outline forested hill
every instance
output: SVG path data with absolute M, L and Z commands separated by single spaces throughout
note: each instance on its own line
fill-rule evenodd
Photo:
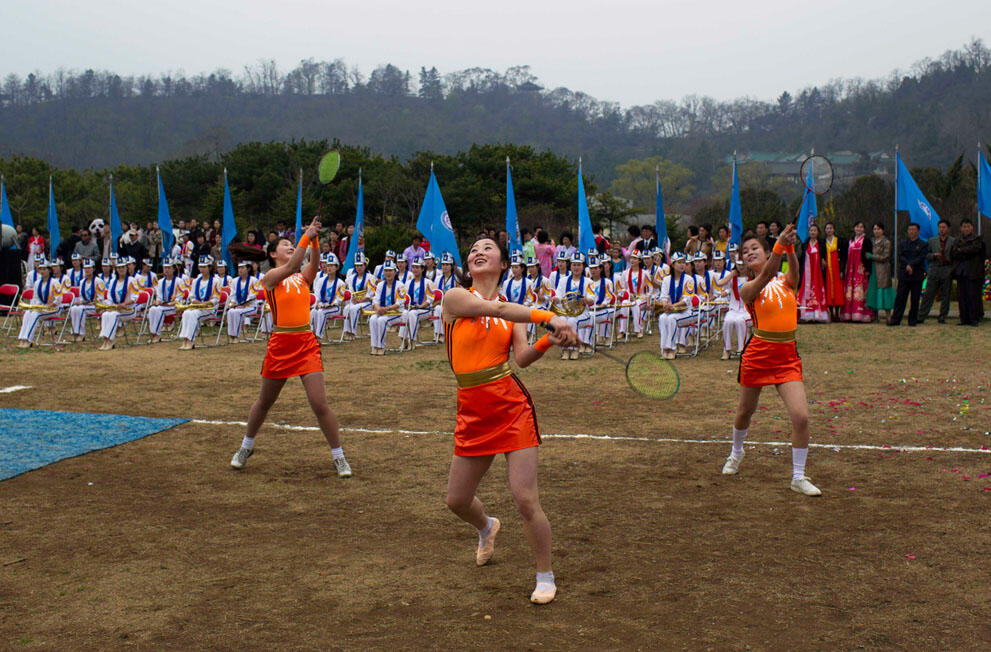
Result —
M 626 108 L 566 88 L 544 89 L 525 65 L 501 73 L 479 68 L 441 75 L 434 69 L 421 69 L 416 82 L 411 74 L 387 64 L 366 77 L 340 60 L 330 62 L 304 61 L 291 71 L 282 73 L 272 61 L 246 68 L 240 77 L 225 71 L 196 76 L 122 77 L 111 72 L 6 75 L 0 95 L 0 156 L 23 154 L 44 158 L 61 167 L 104 169 L 120 163 L 141 164 L 191 155 L 216 154 L 243 142 L 334 139 L 404 158 L 418 151 L 452 153 L 468 149 L 472 143 L 509 142 L 549 150 L 574 159 L 583 155 L 586 169 L 602 183 L 612 179 L 616 165 L 631 159 L 658 155 L 690 167 L 699 181 L 707 179 L 733 149 L 763 151 L 849 150 L 858 153 L 890 151 L 897 142 L 915 166 L 943 166 L 991 138 L 991 52 L 978 39 L 935 60 L 927 59 L 882 80 L 845 80 L 781 95 L 775 103 L 744 99 L 724 103 L 698 96 Z

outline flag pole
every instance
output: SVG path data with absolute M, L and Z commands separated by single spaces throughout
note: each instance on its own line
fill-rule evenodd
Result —
M 895 194 L 893 235 L 892 240 L 894 253 L 893 254 L 894 272 L 895 282 L 897 285 L 898 267 L 898 234 L 897 229 L 898 219 L 898 180 L 899 146 L 897 143 L 895 149 L 896 153 L 895 166 L 895 182 L 894 186 Z
M 982 160 L 981 143 L 978 139 L 977 148 L 977 193 L 978 197 L 977 208 L 977 233 L 980 238 L 982 231 L 981 227 L 982 221 L 982 216 L 980 210 L 981 184 L 981 166 Z

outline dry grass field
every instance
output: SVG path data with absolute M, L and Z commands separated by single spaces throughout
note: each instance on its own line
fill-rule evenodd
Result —
M 73 458 L 0 482 L 0 649 L 622 650 L 790 650 L 987 649 L 991 628 L 987 554 L 991 541 L 991 330 L 929 324 L 914 329 L 864 325 L 800 326 L 799 340 L 810 400 L 813 440 L 808 472 L 824 494 L 814 500 L 789 491 L 788 423 L 776 395 L 765 393 L 740 475 L 720 476 L 727 440 L 737 393 L 736 362 L 718 361 L 718 350 L 678 362 L 682 391 L 666 403 L 646 401 L 627 390 L 621 367 L 601 357 L 565 363 L 552 355 L 518 374 L 533 394 L 543 434 L 540 476 L 542 501 L 553 526 L 558 599 L 544 608 L 530 605 L 533 565 L 507 487 L 504 460 L 496 460 L 479 494 L 504 524 L 491 565 L 474 567 L 474 532 L 445 509 L 443 498 L 452 446 L 456 386 L 439 347 L 425 347 L 407 354 L 370 357 L 366 342 L 323 348 L 328 395 L 341 420 L 354 479 L 338 480 L 320 432 L 265 426 L 245 471 L 235 473 L 227 465 L 243 434 L 239 425 L 190 422 L 135 442 Z M 0 339 L 0 386 L 27 385 L 32 388 L 0 395 L 0 406 L 239 422 L 257 393 L 263 343 L 180 352 L 174 342 L 98 353 L 92 345 L 23 351 Z M 276 424 L 315 426 L 298 381 L 290 382 L 270 418 Z M 623 355 L 656 346 L 654 338 L 618 348 Z

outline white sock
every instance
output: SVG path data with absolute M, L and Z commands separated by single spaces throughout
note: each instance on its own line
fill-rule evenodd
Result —
M 493 517 L 487 517 L 487 524 L 485 528 L 478 530 L 480 542 L 491 535 L 493 524 Z
M 808 448 L 798 448 L 792 447 L 793 473 L 793 479 L 796 479 L 805 475 L 804 471 L 808 453 Z
M 343 447 L 337 447 L 331 449 L 333 459 L 335 460 L 344 458 Z
M 546 572 L 536 572 L 536 583 L 544 582 L 553 585 L 555 584 L 554 575 L 552 571 Z
M 748 431 L 748 429 L 738 429 L 733 426 L 732 435 L 733 442 L 732 445 L 732 457 L 740 458 L 743 454 L 743 444 Z
M 244 436 L 242 442 L 241 447 L 249 450 L 253 450 L 254 443 L 255 439 L 254 437 L 250 437 Z

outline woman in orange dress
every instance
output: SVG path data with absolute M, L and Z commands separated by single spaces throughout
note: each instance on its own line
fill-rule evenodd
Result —
M 801 364 L 796 345 L 797 313 L 796 291 L 799 278 L 799 264 L 794 248 L 797 233 L 791 223 L 782 231 L 769 257 L 766 241 L 755 237 L 744 237 L 741 248 L 749 279 L 738 291 L 751 317 L 754 332 L 742 352 L 738 380 L 741 385 L 741 396 L 734 423 L 732 450 L 722 469 L 723 474 L 736 474 L 744 454 L 743 444 L 763 386 L 774 386 L 784 403 L 792 424 L 792 472 L 791 489 L 808 496 L 817 496 L 822 494 L 804 474 L 809 444 L 808 409 Z M 779 274 L 783 254 L 787 256 L 788 274 Z
M 279 239 L 273 255 L 276 266 L 265 274 L 261 281 L 274 324 L 274 330 L 269 340 L 261 374 L 262 378 L 259 396 L 250 409 L 246 431 L 241 446 L 232 459 L 231 467 L 241 469 L 253 452 L 255 438 L 265 418 L 289 378 L 300 376 L 310 406 L 330 447 L 337 475 L 342 478 L 351 477 L 352 471 L 343 453 L 336 416 L 327 404 L 320 346 L 310 327 L 310 288 L 316 276 L 320 254 L 318 239 L 320 224 L 315 217 L 296 246 L 287 238 Z M 307 266 L 300 271 L 307 249 L 311 252 Z
M 552 345 L 574 346 L 578 335 L 566 320 L 552 313 L 499 299 L 499 279 L 508 266 L 508 254 L 493 239 L 485 237 L 473 243 L 467 258 L 470 289 L 454 288 L 445 293 L 442 314 L 448 358 L 459 385 L 454 455 L 450 470 L 446 504 L 458 517 L 474 526 L 480 534 L 475 563 L 480 566 L 488 562 L 494 551 L 494 541 L 500 527 L 500 520 L 488 516 L 482 503 L 475 494 L 478 486 L 496 455 L 505 453 L 513 498 L 523 520 L 525 533 L 536 558 L 537 582 L 530 601 L 540 604 L 551 602 L 557 593 L 551 566 L 551 534 L 549 522 L 539 503 L 537 485 L 537 452 L 540 439 L 532 398 L 509 366 L 510 347 L 516 364 L 524 368 L 539 359 Z M 532 345 L 528 344 L 526 323 L 548 323 L 553 331 Z

